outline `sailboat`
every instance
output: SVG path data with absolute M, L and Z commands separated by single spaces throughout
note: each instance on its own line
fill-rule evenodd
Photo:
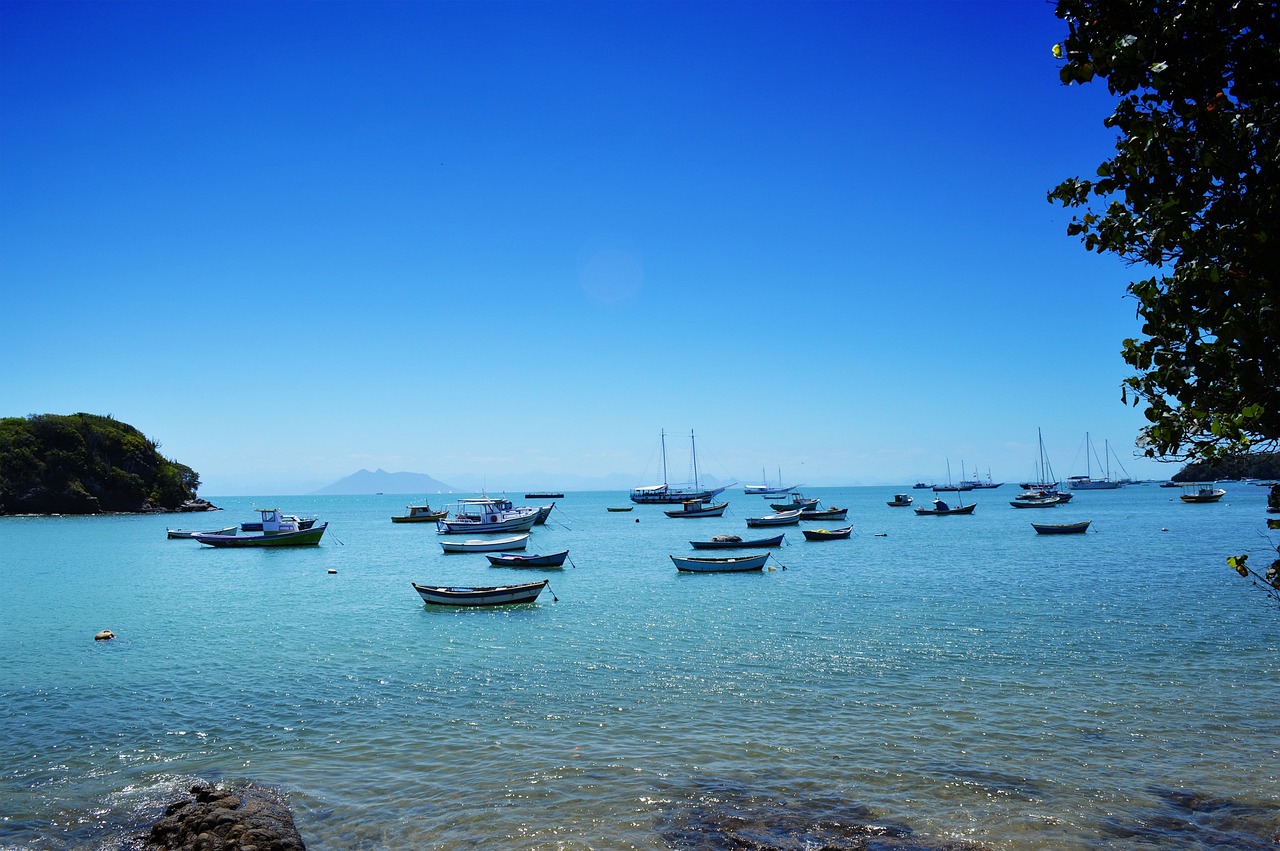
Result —
M 1072 490 L 1095 490 L 1116 489 L 1121 487 L 1121 483 L 1110 478 L 1109 464 L 1110 458 L 1109 442 L 1105 442 L 1104 454 L 1106 458 L 1106 475 L 1102 478 L 1092 478 L 1090 460 L 1094 452 L 1088 433 L 1086 431 L 1086 476 L 1070 476 L 1067 481 L 1068 487 Z
M 659 485 L 642 486 L 633 489 L 628 493 L 631 501 L 640 504 L 681 504 L 691 501 L 712 502 L 717 495 L 725 490 L 728 486 L 711 489 L 703 489 L 699 488 L 696 452 L 696 441 L 691 430 L 691 453 L 693 476 L 692 488 L 672 488 L 668 482 L 665 436 L 665 431 L 660 433 L 663 474 L 663 483 Z
M 1037 429 L 1039 452 L 1038 466 L 1036 472 L 1038 480 L 1020 483 L 1024 491 L 1014 498 L 1019 501 L 1032 502 L 1039 504 L 1046 504 L 1050 500 L 1054 505 L 1070 501 L 1072 494 L 1059 492 L 1058 488 L 1059 482 L 1054 476 L 1052 469 L 1045 450 L 1041 430 Z
M 803 485 L 799 484 L 789 486 L 783 486 L 781 473 L 779 467 L 778 474 L 778 482 L 777 486 L 770 486 L 767 481 L 767 478 L 762 467 L 762 475 L 761 479 L 764 484 L 756 485 L 744 485 L 744 493 L 766 496 L 780 495 L 789 493 Z
M 963 487 L 967 486 L 970 489 L 994 489 L 1002 486 L 1004 482 L 994 482 L 989 469 L 985 482 L 979 478 L 978 469 L 975 467 L 973 478 L 959 481 L 959 485 Z
M 972 483 L 962 482 L 958 484 L 952 484 L 948 458 L 947 467 L 947 481 L 945 485 L 933 484 L 932 489 L 935 493 L 940 492 L 965 492 L 973 490 L 974 486 Z M 962 471 L 965 466 L 962 460 Z

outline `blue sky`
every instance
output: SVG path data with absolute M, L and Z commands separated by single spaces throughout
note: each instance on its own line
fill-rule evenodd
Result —
M 1084 433 L 1109 441 L 1131 476 L 1166 477 L 1175 469 L 1131 456 L 1143 413 L 1120 402 L 1121 339 L 1139 334 L 1124 264 L 1089 254 L 1064 232 L 1070 216 L 1044 198 L 1061 178 L 1090 173 L 1112 150 L 1105 87 L 1062 87 L 1050 48 L 1066 34 L 1048 2 L 369 3 L 3 3 L 0 7 L 0 284 L 5 300 L 0 414 L 95 412 L 134 424 L 203 476 L 202 495 L 308 492 L 363 468 L 421 472 L 461 485 L 566 487 L 593 480 L 655 482 L 659 430 L 673 436 L 672 463 L 684 478 L 687 433 L 697 431 L 700 468 L 722 479 L 757 480 L 762 469 L 814 485 L 941 480 L 962 463 L 1008 481 L 1031 476 L 1039 427 L 1059 477 L 1085 470 Z

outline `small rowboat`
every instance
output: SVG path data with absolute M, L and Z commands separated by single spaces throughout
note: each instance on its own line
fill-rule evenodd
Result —
M 190 539 L 194 538 L 198 535 L 218 535 L 231 536 L 236 534 L 239 528 L 238 524 L 218 530 L 203 531 L 191 530 L 167 529 L 167 539 Z
M 794 525 L 798 523 L 801 518 L 801 509 L 797 508 L 789 511 L 783 511 L 757 518 L 749 518 L 745 521 L 748 527 L 757 527 L 787 525 Z
M 805 538 L 810 541 L 820 541 L 846 539 L 851 536 L 852 526 L 829 530 L 825 529 L 801 530 Z
M 444 553 L 475 552 L 490 552 L 499 551 L 522 550 L 527 546 L 528 533 L 519 535 L 492 539 L 470 539 L 463 541 L 440 541 Z
M 1011 506 L 1018 509 L 1045 508 L 1052 508 L 1057 506 L 1060 502 L 1057 498 L 1051 497 L 1016 499 L 1010 502 Z
M 486 557 L 492 566 L 503 567 L 562 567 L 570 551 L 565 550 L 556 553 L 546 554 L 525 555 L 513 553 L 500 553 L 496 555 L 487 555 Z
M 1031 523 L 1033 529 L 1039 534 L 1076 534 L 1085 533 L 1092 522 L 1087 520 L 1081 522 L 1058 524 L 1047 524 Z
M 790 502 L 778 503 L 770 503 L 770 507 L 777 512 L 783 512 L 799 508 L 802 510 L 814 508 L 819 502 L 819 498 L 807 498 L 800 494 L 793 494 L 793 498 Z
M 625 507 L 608 507 L 606 511 L 613 512 L 628 512 L 632 511 L 634 506 L 627 506 Z
M 781 546 L 786 534 L 780 534 L 770 538 L 751 540 L 744 540 L 739 536 L 733 535 L 717 536 L 705 541 L 690 541 L 691 546 L 696 549 L 734 549 L 769 548 Z
M 534 602 L 548 583 L 548 579 L 531 583 L 502 586 L 465 587 L 455 586 L 423 586 L 416 583 L 411 583 L 422 598 L 425 604 L 470 607 L 477 607 Z
M 759 555 L 735 557 L 679 557 L 671 554 L 671 559 L 679 571 L 686 572 L 739 572 L 761 570 L 771 553 L 766 552 Z

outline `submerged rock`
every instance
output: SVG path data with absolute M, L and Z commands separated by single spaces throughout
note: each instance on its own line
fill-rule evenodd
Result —
M 145 851 L 286 851 L 305 851 L 305 846 L 295 824 L 289 807 L 282 794 L 275 789 L 250 784 L 237 789 L 221 788 L 202 783 L 191 786 L 191 797 L 173 803 L 166 810 L 164 817 L 153 825 L 140 847 Z

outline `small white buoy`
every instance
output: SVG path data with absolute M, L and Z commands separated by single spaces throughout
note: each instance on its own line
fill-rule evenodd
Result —
M 106 641 L 114 639 L 115 637 L 114 633 L 109 630 L 102 630 L 95 634 L 94 639 L 96 641 Z

